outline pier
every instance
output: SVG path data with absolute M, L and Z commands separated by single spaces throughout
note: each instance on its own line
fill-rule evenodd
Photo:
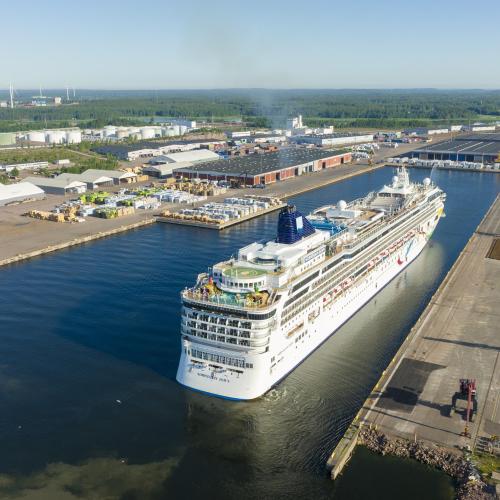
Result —
M 447 450 L 452 455 L 464 450 L 499 453 L 500 415 L 500 195 L 495 201 L 465 247 L 424 311 L 368 397 L 329 459 L 328 463 L 333 480 L 341 473 L 359 439 L 361 433 L 369 429 L 388 440 L 402 440 Z M 459 390 L 460 379 L 474 379 L 477 387 L 477 409 L 471 422 L 467 423 L 465 405 L 453 409 L 453 397 Z
M 214 222 L 189 219 L 183 219 L 158 215 L 156 218 L 156 222 L 191 226 L 219 230 L 239 224 L 260 216 L 268 214 L 278 210 L 286 205 L 286 203 L 282 202 L 280 203 L 238 218 L 234 218 L 227 221 Z
M 66 200 L 65 196 L 49 195 L 46 200 L 3 207 L 0 213 L 0 267 L 63 249 L 151 224 L 158 220 L 157 215 L 139 210 L 135 214 L 114 219 L 104 219 L 89 217 L 84 224 L 63 224 L 24 218 L 20 216 L 31 208 L 50 210 L 56 204 Z M 265 189 L 259 190 L 258 195 L 279 197 L 283 199 L 369 172 L 384 166 L 383 162 L 373 166 L 362 164 L 346 164 L 336 168 L 294 178 L 281 183 L 273 184 Z M 211 197 L 205 201 L 195 204 L 196 207 L 208 201 L 220 202 L 229 195 L 228 193 Z M 256 195 L 256 190 L 248 188 L 235 191 L 238 196 Z M 178 212 L 184 205 L 171 203 L 162 205 L 162 209 L 167 209 Z M 238 218 L 233 224 L 244 221 Z M 267 212 L 258 212 L 258 216 Z

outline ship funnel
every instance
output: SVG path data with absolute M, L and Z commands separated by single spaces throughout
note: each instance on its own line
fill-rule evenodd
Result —
M 292 244 L 312 234 L 316 231 L 311 224 L 300 212 L 296 210 L 295 206 L 289 205 L 280 210 L 278 222 L 278 230 L 277 243 Z

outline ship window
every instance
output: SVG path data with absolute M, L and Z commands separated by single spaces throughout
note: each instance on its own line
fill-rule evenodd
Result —
M 319 276 L 319 271 L 317 271 L 311 275 L 303 280 L 297 284 L 292 288 L 292 293 L 299 289 L 300 288 L 305 285 L 318 276 Z

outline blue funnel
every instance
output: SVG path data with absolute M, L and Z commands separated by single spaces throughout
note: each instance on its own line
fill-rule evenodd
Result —
M 278 230 L 277 243 L 292 244 L 306 237 L 311 235 L 316 231 L 307 219 L 300 212 L 296 210 L 295 206 L 288 205 L 280 211 L 278 223 Z

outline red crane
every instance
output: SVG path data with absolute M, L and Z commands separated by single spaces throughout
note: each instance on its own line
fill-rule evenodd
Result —
M 472 421 L 472 416 L 475 411 L 477 407 L 476 394 L 476 379 L 460 379 L 460 391 L 462 395 L 467 397 L 466 421 L 464 430 L 462 435 L 466 437 L 470 437 L 470 434 L 468 426 L 469 422 Z

